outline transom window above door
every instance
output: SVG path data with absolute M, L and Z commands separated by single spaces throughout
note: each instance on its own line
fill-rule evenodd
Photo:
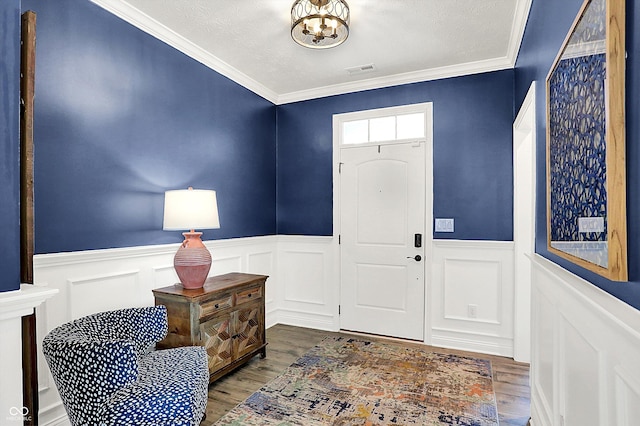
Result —
M 373 118 L 359 119 L 342 122 L 342 133 L 341 141 L 342 145 L 354 145 L 392 141 L 420 139 L 425 137 L 426 130 L 425 115 L 424 111 L 414 113 L 387 115 Z

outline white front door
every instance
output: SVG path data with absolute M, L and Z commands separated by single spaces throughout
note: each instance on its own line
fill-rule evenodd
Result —
M 424 246 L 425 234 L 425 142 L 415 142 L 345 147 L 341 148 L 340 199 L 341 306 L 340 325 L 342 329 L 417 340 L 424 340 L 425 272 Z

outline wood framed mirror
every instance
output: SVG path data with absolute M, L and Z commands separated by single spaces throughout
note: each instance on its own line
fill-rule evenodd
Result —
M 614 281 L 628 280 L 627 262 L 625 143 L 625 0 L 585 0 L 547 77 L 547 228 L 548 251 Z

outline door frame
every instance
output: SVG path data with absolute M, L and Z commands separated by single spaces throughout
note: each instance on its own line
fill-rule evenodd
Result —
M 513 124 L 513 149 L 514 205 L 513 221 L 514 231 L 514 324 L 514 360 L 530 363 L 531 357 L 531 289 L 532 285 L 531 272 L 531 257 L 535 253 L 536 169 L 536 115 L 535 94 L 536 86 L 534 80 L 530 87 Z M 530 174 L 526 171 L 520 172 L 516 166 L 520 155 L 525 156 L 525 161 L 530 161 Z M 517 199 L 528 200 L 523 203 L 518 203 Z M 516 196 L 522 193 L 522 198 Z
M 340 330 L 340 320 L 339 311 L 341 284 L 341 267 L 339 237 L 341 233 L 341 215 L 340 190 L 341 186 L 340 165 L 341 134 L 340 130 L 343 122 L 359 119 L 372 118 L 415 112 L 425 112 L 425 159 L 425 217 L 423 241 L 424 251 L 424 260 L 423 264 L 424 272 L 424 333 L 423 340 L 424 344 L 430 344 L 432 337 L 430 312 L 432 273 L 433 219 L 433 102 L 427 102 L 393 107 L 374 109 L 338 114 L 334 114 L 332 118 L 333 137 L 332 158 L 333 208 L 333 267 L 334 279 L 333 298 L 336 302 L 334 309 L 334 326 L 336 330 Z

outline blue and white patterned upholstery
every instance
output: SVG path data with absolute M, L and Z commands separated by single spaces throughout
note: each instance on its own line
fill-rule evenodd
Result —
M 206 406 L 209 377 L 207 357 L 204 347 L 191 346 L 162 350 L 154 350 L 155 343 L 167 334 L 167 315 L 165 306 L 150 307 L 126 309 L 90 315 L 55 328 L 43 340 L 43 351 L 71 422 L 73 426 L 176 425 L 198 425 L 203 417 Z

